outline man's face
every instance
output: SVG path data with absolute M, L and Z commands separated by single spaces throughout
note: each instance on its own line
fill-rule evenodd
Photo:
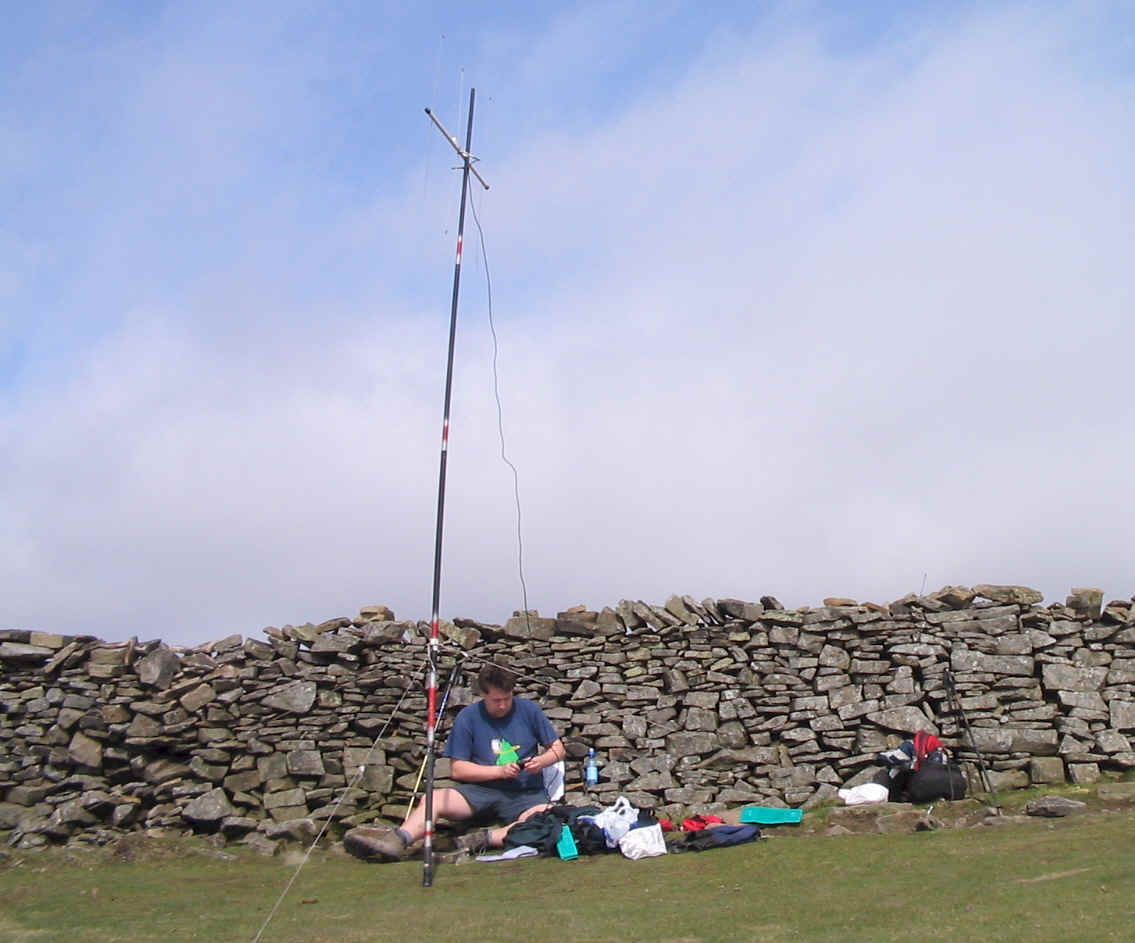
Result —
M 489 686 L 483 693 L 483 701 L 488 714 L 495 719 L 501 719 L 509 713 L 513 703 L 513 693 Z

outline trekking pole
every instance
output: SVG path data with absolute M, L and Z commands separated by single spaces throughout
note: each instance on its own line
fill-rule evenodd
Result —
M 461 672 L 464 655 L 460 655 L 458 661 L 453 665 L 445 687 L 438 711 L 439 720 L 444 717 L 449 697 L 456 678 Z M 409 814 L 418 795 L 420 785 L 426 770 L 429 757 L 428 752 L 423 757 L 406 811 L 403 817 L 405 819 Z
M 983 755 L 977 745 L 975 737 L 967 716 L 961 704 L 952 670 L 947 667 L 944 672 L 943 680 L 947 695 L 947 704 L 960 722 L 968 737 L 971 748 L 977 759 L 980 778 L 987 793 L 993 792 L 986 768 Z

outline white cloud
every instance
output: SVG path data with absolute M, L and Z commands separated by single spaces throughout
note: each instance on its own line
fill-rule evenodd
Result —
M 1093 72 L 1081 49 L 1099 36 L 1066 16 L 1009 10 L 893 32 L 884 46 L 834 54 L 811 21 L 783 15 L 740 37 L 712 39 L 668 85 L 645 90 L 589 127 L 529 117 L 522 142 L 482 166 L 494 189 L 477 203 L 490 245 L 509 453 L 520 468 L 529 602 L 545 611 L 687 592 L 814 604 L 831 593 L 885 601 L 926 584 L 1023 581 L 1059 599 L 1071 585 L 1102 584 L 1113 595 L 1133 592 L 1123 536 L 1134 522 L 1122 469 L 1131 462 L 1126 402 L 1131 299 L 1130 76 Z M 286 193 L 237 217 L 221 250 L 194 256 L 199 278 L 164 292 L 158 278 L 116 331 L 79 357 L 40 371 L 0 414 L 8 487 L 0 512 L 8 533 L 3 622 L 74 632 L 202 640 L 284 621 L 320 620 L 384 601 L 406 617 L 427 617 L 455 189 L 439 172 L 426 187 L 416 169 L 394 177 L 355 211 L 334 205 L 310 214 L 311 193 Z M 501 621 L 520 604 L 510 472 L 499 461 L 477 233 L 468 219 L 447 512 L 443 612 Z M 233 82 L 244 95 L 183 125 L 167 171 L 144 167 L 139 193 L 181 174 L 175 150 L 226 194 L 263 165 L 252 133 L 234 157 L 194 151 L 223 124 L 247 125 L 274 92 L 240 66 L 217 79 L 189 56 L 169 61 L 136 130 L 143 135 L 171 87 L 192 103 Z M 554 73 L 579 58 L 578 35 L 593 30 L 592 7 L 537 36 L 516 74 Z M 129 258 L 147 258 L 143 229 L 110 221 Z M 591 56 L 627 56 L 627 47 L 612 37 Z M 513 85 L 496 93 L 497 109 L 525 100 Z

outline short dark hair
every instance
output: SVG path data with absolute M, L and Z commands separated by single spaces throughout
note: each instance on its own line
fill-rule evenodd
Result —
M 487 662 L 481 668 L 477 677 L 477 687 L 482 694 L 490 687 L 500 691 L 511 692 L 515 685 L 516 678 L 513 672 L 499 663 Z

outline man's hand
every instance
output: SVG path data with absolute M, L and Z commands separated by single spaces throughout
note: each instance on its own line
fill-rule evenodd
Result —
M 501 765 L 497 768 L 500 772 L 500 778 L 508 779 L 515 778 L 524 772 L 524 762 L 514 762 Z
M 567 755 L 559 741 L 547 750 L 530 757 L 520 763 L 521 771 L 533 774 L 538 773 L 558 762 Z

